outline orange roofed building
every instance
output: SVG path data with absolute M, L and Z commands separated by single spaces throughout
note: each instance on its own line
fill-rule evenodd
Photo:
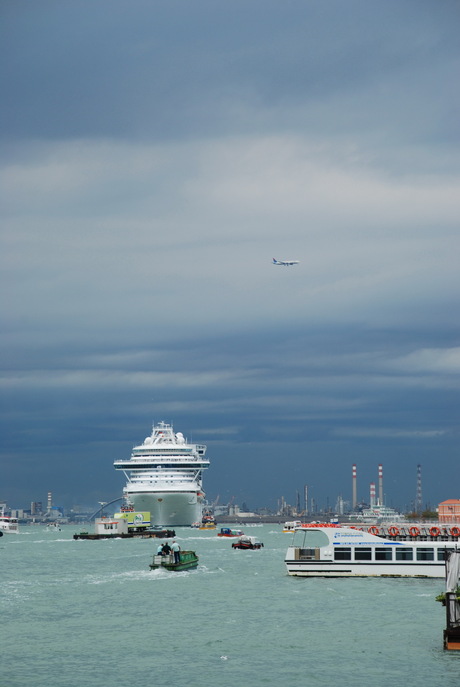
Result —
M 439 504 L 438 509 L 438 516 L 439 522 L 444 522 L 446 523 L 453 522 L 457 523 L 460 522 L 460 499 L 449 499 Z

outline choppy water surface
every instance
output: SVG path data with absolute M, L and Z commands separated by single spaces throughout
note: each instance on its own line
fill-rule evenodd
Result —
M 195 550 L 201 559 L 196 571 L 177 573 L 148 570 L 158 540 L 74 541 L 75 527 L 65 526 L 61 532 L 48 532 L 42 527 L 23 527 L 19 535 L 6 535 L 0 539 L 2 574 L 0 597 L 2 616 L 2 654 L 0 687 L 39 687 L 176 686 L 225 687 L 280 685 L 399 687 L 457 687 L 460 683 L 460 654 L 444 652 L 441 644 L 446 612 L 434 599 L 443 589 L 443 580 L 333 580 L 288 578 L 283 560 L 290 537 L 274 524 L 242 529 L 261 538 L 266 547 L 259 551 L 233 551 L 230 540 L 218 538 L 215 532 L 176 529 L 181 548 Z

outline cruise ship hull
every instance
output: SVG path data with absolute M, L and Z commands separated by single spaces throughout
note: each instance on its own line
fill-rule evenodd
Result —
M 125 494 L 136 511 L 145 511 L 150 512 L 151 520 L 151 525 L 159 525 L 165 527 L 171 527 L 190 526 L 193 522 L 201 521 L 202 513 L 202 502 L 197 497 L 196 492 L 178 492 L 132 493 L 130 492 Z

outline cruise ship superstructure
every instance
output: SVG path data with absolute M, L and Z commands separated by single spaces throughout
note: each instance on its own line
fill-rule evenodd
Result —
M 205 495 L 202 488 L 202 473 L 209 465 L 209 461 L 205 459 L 206 445 L 188 444 L 181 432 L 174 433 L 173 426 L 162 421 L 153 426 L 151 435 L 146 438 L 142 444 L 134 447 L 129 460 L 115 460 L 114 465 L 115 469 L 124 471 L 127 481 L 123 491 L 126 502 L 132 505 L 136 511 L 150 511 L 152 525 L 171 526 L 188 526 L 201 519 L 203 502 Z

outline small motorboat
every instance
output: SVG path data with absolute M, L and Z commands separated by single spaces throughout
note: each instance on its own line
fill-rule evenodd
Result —
M 51 523 L 47 525 L 46 530 L 47 531 L 61 531 L 61 528 L 58 523 Z
M 2 533 L 18 533 L 19 531 L 18 523 L 18 519 L 10 516 L 6 516 L 3 508 L 0 512 L 0 530 Z
M 219 532 L 217 534 L 218 537 L 239 537 L 243 535 L 244 533 L 240 530 L 233 529 L 229 528 L 221 528 Z
M 294 533 L 295 529 L 301 526 L 301 521 L 299 520 L 296 520 L 292 521 L 288 521 L 284 523 L 283 529 L 283 533 Z
M 203 522 L 199 525 L 199 529 L 202 530 L 215 530 L 216 528 L 216 523 L 212 521 L 205 521 L 207 522 Z
M 176 564 L 173 553 L 163 555 L 159 554 L 155 554 L 152 562 L 149 566 L 151 570 L 156 569 L 163 568 L 169 571 L 180 571 L 192 569 L 197 567 L 199 561 L 198 557 L 194 551 L 180 551 L 180 560 Z
M 264 545 L 255 537 L 251 536 L 243 535 L 236 541 L 232 543 L 232 548 L 239 549 L 261 549 Z

